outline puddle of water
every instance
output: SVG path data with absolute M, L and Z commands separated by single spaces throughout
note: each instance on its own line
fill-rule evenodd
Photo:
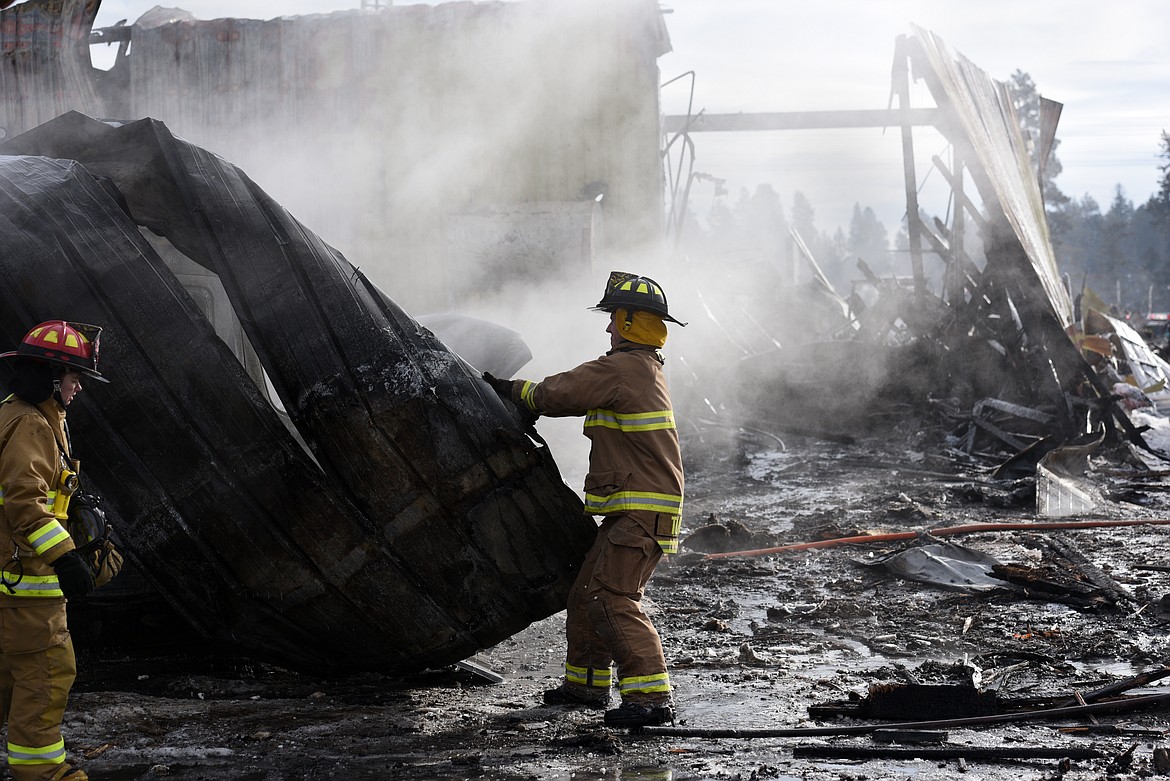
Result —
M 770 481 L 777 473 L 789 468 L 793 462 L 799 463 L 800 458 L 793 454 L 776 450 L 767 450 L 749 454 L 746 472 L 752 479 L 762 481 Z
M 722 770 L 716 765 L 710 767 L 700 775 L 696 775 L 689 770 L 669 768 L 660 766 L 637 766 L 606 768 L 582 768 L 544 776 L 551 781 L 696 781 L 702 779 L 736 777 Z M 770 773 L 766 776 L 771 781 L 799 781 L 798 777 L 786 775 L 774 775 Z
M 574 781 L 675 781 L 674 769 L 661 767 L 633 767 L 625 768 L 619 767 L 602 771 L 594 770 L 572 770 L 568 778 Z
M 1124 661 L 1115 661 L 1103 663 L 1092 663 L 1071 661 L 1069 662 L 1081 675 L 1091 676 L 1127 678 L 1135 676 L 1148 669 L 1157 666 L 1148 663 L 1137 665 Z

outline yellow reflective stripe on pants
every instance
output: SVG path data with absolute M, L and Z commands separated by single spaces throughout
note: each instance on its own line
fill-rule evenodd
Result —
M 663 553 L 669 555 L 678 553 L 679 547 L 679 542 L 677 537 L 672 538 L 658 538 L 657 541 Z
M 618 685 L 619 691 L 623 697 L 632 694 L 669 693 L 671 690 L 667 673 L 664 672 L 656 675 L 621 678 Z
M 65 745 L 63 739 L 49 746 L 43 747 L 30 747 L 20 746 L 9 742 L 7 746 L 8 756 L 9 765 L 62 764 L 66 756 Z
M 612 673 L 610 668 L 585 668 L 572 666 L 566 663 L 565 668 L 565 677 L 568 682 L 591 687 L 609 689 L 612 683 Z
M 664 554 L 676 554 L 679 548 L 678 539 L 681 528 L 681 515 L 668 516 L 669 525 L 663 523 L 663 518 L 660 513 L 656 520 L 655 537 L 661 549 Z

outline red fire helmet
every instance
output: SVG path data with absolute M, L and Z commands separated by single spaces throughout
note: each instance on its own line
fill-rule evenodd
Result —
M 99 345 L 101 328 L 93 325 L 59 320 L 50 320 L 37 325 L 26 334 L 16 350 L 0 354 L 0 359 L 24 358 L 61 365 L 71 370 L 102 382 L 109 382 L 98 370 Z

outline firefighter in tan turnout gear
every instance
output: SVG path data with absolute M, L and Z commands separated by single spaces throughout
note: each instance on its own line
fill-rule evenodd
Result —
M 66 598 L 84 595 L 94 588 L 94 572 L 78 552 L 65 526 L 70 500 L 78 486 L 78 462 L 73 459 L 65 420 L 66 408 L 82 387 L 82 377 L 107 382 L 97 370 L 99 327 L 57 320 L 43 323 L 30 330 L 16 350 L 0 355 L 12 368 L 11 394 L 0 403 L 0 555 L 3 559 L 0 583 L 0 714 L 7 725 L 7 763 L 14 781 L 83 781 L 85 772 L 68 764 L 60 727 L 76 668 L 74 651 L 66 623 Z
M 646 277 L 613 271 L 597 310 L 610 314 L 611 349 L 604 356 L 538 382 L 485 377 L 497 392 L 531 416 L 584 416 L 584 433 L 591 441 L 589 472 L 585 480 L 585 512 L 603 517 L 595 543 L 587 555 L 568 599 L 565 678 L 559 687 L 544 692 L 545 704 L 607 708 L 613 683 L 621 694 L 621 706 L 605 712 L 605 722 L 610 726 L 631 727 L 661 724 L 674 719 L 670 685 L 660 637 L 639 603 L 645 586 L 663 554 L 676 553 L 683 496 L 683 469 L 671 401 L 664 377 L 661 349 L 667 338 L 666 320 L 685 326 L 669 315 L 666 297 L 658 284 Z

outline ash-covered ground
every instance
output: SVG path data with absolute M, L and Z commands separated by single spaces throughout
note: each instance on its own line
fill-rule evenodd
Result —
M 1148 568 L 1170 566 L 1170 525 L 974 533 L 946 538 L 1023 572 L 1028 585 L 968 593 L 901 578 L 872 561 L 906 546 L 905 541 L 842 546 L 713 561 L 694 548 L 758 548 L 861 533 L 935 529 L 972 523 L 1036 521 L 1030 481 L 1006 482 L 959 470 L 930 437 L 894 436 L 843 445 L 810 439 L 713 430 L 684 445 L 689 458 L 684 552 L 659 568 L 647 590 L 646 605 L 662 634 L 676 692 L 678 726 L 684 730 L 818 727 L 867 723 L 845 715 L 810 717 L 809 707 L 856 707 L 876 684 L 974 685 L 1002 705 L 1066 701 L 1170 660 L 1170 571 Z M 478 661 L 507 678 L 496 686 L 461 668 L 441 669 L 403 679 L 359 674 L 344 680 L 318 679 L 239 659 L 199 655 L 140 659 L 85 655 L 65 723 L 68 748 L 97 779 L 604 779 L 682 781 L 690 779 L 947 779 L 1142 779 L 1165 772 L 1154 751 L 1169 746 L 1170 709 L 945 729 L 941 746 L 1099 751 L 1101 757 L 1085 759 L 875 758 L 807 757 L 810 747 L 831 750 L 888 746 L 869 735 L 767 738 L 636 735 L 604 728 L 599 712 L 543 707 L 539 693 L 557 682 L 563 660 L 563 614 L 545 620 L 480 655 Z M 1092 519 L 1167 518 L 1164 482 L 1102 458 L 1091 476 L 1113 498 Z M 935 719 L 955 703 L 946 689 L 940 699 L 923 698 L 911 721 Z M 1170 693 L 1170 677 L 1127 693 Z

